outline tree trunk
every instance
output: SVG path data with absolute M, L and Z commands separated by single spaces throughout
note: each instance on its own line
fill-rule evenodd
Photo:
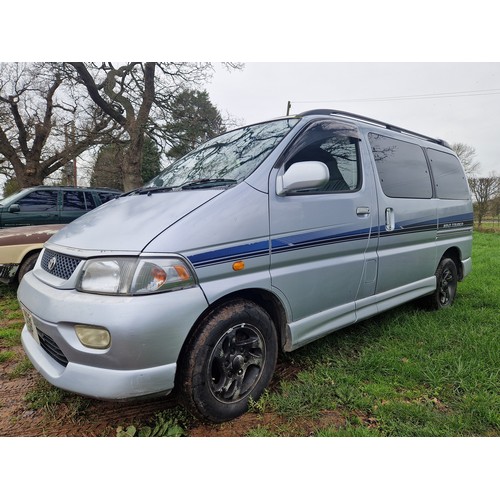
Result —
M 41 170 L 37 161 L 27 161 L 25 168 L 14 168 L 15 173 L 18 184 L 22 188 L 32 187 L 42 185 L 44 180 L 44 176 Z
M 142 153 L 144 141 L 144 134 L 140 131 L 133 129 L 130 143 L 127 148 L 124 158 L 122 175 L 123 173 L 123 187 L 125 192 L 138 188 L 143 185 L 141 171 L 142 173 Z
M 142 186 L 142 151 L 144 143 L 144 132 L 155 97 L 155 73 L 156 63 L 148 62 L 143 64 L 143 74 L 144 88 L 141 95 L 139 109 L 134 108 L 135 100 L 124 93 L 124 86 L 120 91 L 116 90 L 125 83 L 127 77 L 133 75 L 135 68 L 139 67 L 139 63 L 130 63 L 117 68 L 107 68 L 106 78 L 102 89 L 107 99 L 102 96 L 94 78 L 89 72 L 84 63 L 72 62 L 71 65 L 76 69 L 94 102 L 110 117 L 118 123 L 128 134 L 131 139 L 124 156 L 123 173 L 123 181 L 124 191 L 129 191 Z

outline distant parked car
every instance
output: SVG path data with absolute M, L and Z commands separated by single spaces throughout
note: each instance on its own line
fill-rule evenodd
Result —
M 54 234 L 61 229 L 64 225 L 51 224 L 53 225 L 26 226 L 14 228 L 8 228 L 0 230 L 0 282 L 9 283 L 20 282 L 24 275 L 34 267 L 44 243 Z
M 0 200 L 0 228 L 51 224 L 66 224 L 121 194 L 119 190 L 103 188 L 86 188 L 39 186 L 24 189 L 6 198 Z

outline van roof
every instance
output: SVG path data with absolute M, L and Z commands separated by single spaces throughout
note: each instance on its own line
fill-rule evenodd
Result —
M 295 115 L 301 117 L 315 115 L 326 115 L 330 116 L 335 115 L 351 118 L 370 124 L 383 127 L 389 130 L 417 137 L 440 145 L 451 149 L 451 146 L 445 141 L 441 139 L 428 136 L 397 126 L 375 119 L 354 113 L 331 109 L 314 109 Z

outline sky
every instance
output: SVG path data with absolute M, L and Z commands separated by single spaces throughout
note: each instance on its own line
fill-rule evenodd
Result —
M 444 139 L 449 143 L 464 143 L 474 148 L 480 165 L 479 175 L 500 174 L 500 62 L 251 62 L 245 64 L 243 70 L 228 72 L 219 64 L 212 80 L 207 86 L 211 100 L 224 115 L 231 115 L 242 125 L 285 115 L 287 111 L 287 102 L 291 102 L 291 114 L 311 109 L 326 108 L 352 112 L 380 120 L 433 137 Z

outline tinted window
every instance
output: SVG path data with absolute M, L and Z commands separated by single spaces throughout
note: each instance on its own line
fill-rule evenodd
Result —
M 91 210 L 95 208 L 96 206 L 92 193 L 88 192 L 85 192 L 85 197 L 87 210 Z
M 29 212 L 34 211 L 38 212 L 47 211 L 53 211 L 57 210 L 57 200 L 58 192 L 51 190 L 41 190 L 32 192 L 18 201 L 21 212 Z
M 417 145 L 376 134 L 370 133 L 369 140 L 376 163 L 377 169 L 383 192 L 389 197 L 402 198 L 432 198 L 432 188 L 428 166 L 423 149 Z
M 63 210 L 68 211 L 85 211 L 85 206 L 84 193 L 81 191 L 64 191 L 63 194 Z
M 431 149 L 426 150 L 430 161 L 436 187 L 436 193 L 439 198 L 450 199 L 469 199 L 469 193 L 467 181 L 459 161 L 454 155 Z
M 350 126 L 329 121 L 313 123 L 293 144 L 287 156 L 285 163 L 285 170 L 293 163 L 305 161 L 319 161 L 325 163 L 328 168 L 330 176 L 329 182 L 322 189 L 308 190 L 307 193 L 341 192 L 356 190 L 360 185 L 358 138 L 357 130 Z

